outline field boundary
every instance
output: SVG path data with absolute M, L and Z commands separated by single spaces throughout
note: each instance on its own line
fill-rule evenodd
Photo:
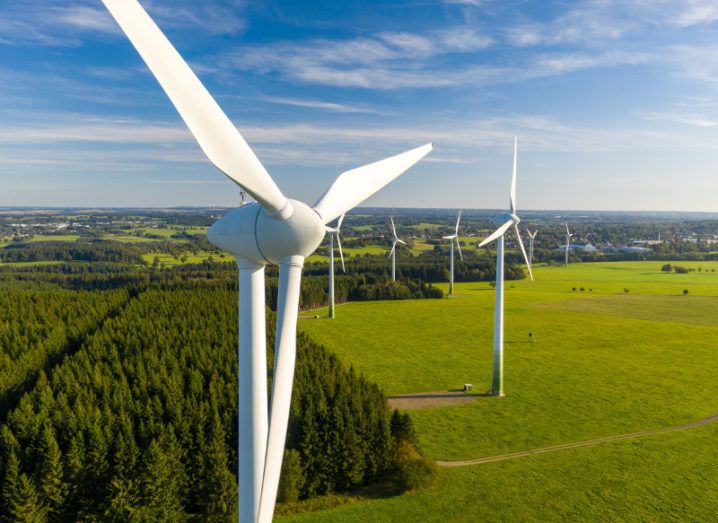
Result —
M 509 460 L 527 456 L 541 454 L 611 442 L 618 441 L 659 434 L 687 430 L 707 425 L 718 420 L 718 412 L 699 420 L 679 425 L 610 436 L 595 438 L 569 443 L 556 445 L 499 455 L 490 456 L 475 459 L 450 461 L 442 460 L 437 460 L 436 465 L 449 468 L 454 467 L 469 466 Z

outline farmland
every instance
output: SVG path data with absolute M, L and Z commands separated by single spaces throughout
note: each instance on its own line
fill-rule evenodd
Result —
M 715 344 L 718 334 L 718 267 L 715 262 L 686 262 L 681 264 L 696 270 L 687 274 L 665 273 L 656 262 L 624 262 L 536 268 L 536 282 L 518 281 L 506 287 L 505 399 L 480 396 L 470 405 L 411 411 L 425 452 L 435 459 L 460 460 L 690 422 L 718 411 L 716 373 L 718 369 Z M 432 491 L 367 502 L 311 516 L 316 519 L 391 520 L 387 514 L 403 514 L 424 504 L 431 506 L 427 520 L 439 520 L 452 513 L 485 518 L 500 506 L 503 517 L 510 519 L 540 519 L 590 514 L 599 519 L 621 512 L 620 506 L 641 506 L 643 520 L 671 514 L 674 502 L 685 503 L 685 489 L 705 490 L 716 481 L 715 473 L 695 471 L 715 462 L 716 454 L 699 451 L 718 431 L 714 425 L 688 431 L 500 463 L 443 471 L 438 486 Z M 493 293 L 487 283 L 458 283 L 456 295 L 446 300 L 346 304 L 339 309 L 336 320 L 301 321 L 299 327 L 392 394 L 450 390 L 471 382 L 479 394 L 490 387 Z M 716 507 L 715 495 L 706 494 L 700 499 L 703 507 Z M 647 490 L 659 491 L 650 503 L 643 499 Z M 528 491 L 536 506 L 527 505 L 521 491 Z M 625 480 L 644 477 L 626 489 Z M 536 343 L 528 342 L 528 331 L 535 332 Z M 660 456 L 646 461 L 660 447 Z M 497 483 L 496 489 L 487 488 L 490 480 Z M 466 500 L 474 492 L 477 501 Z M 693 493 L 693 508 L 699 505 Z

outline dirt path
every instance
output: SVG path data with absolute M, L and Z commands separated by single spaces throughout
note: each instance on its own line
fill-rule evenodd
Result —
M 429 392 L 391 396 L 387 398 L 390 408 L 396 408 L 402 410 L 411 410 L 452 406 L 467 404 L 474 402 L 477 396 L 475 395 L 468 395 L 461 391 L 438 391 L 436 392 Z
M 469 460 L 451 461 L 445 461 L 437 460 L 437 465 L 444 467 L 457 467 L 483 464 L 514 459 L 526 456 L 546 453 L 621 440 L 630 439 L 651 435 L 686 430 L 703 426 L 718 420 L 718 413 L 699 420 L 681 425 L 611 436 L 596 438 L 582 441 L 551 446 L 505 454 Z

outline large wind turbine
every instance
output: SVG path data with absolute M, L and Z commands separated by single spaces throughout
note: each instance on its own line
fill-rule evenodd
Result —
M 450 271 L 449 294 L 452 295 L 454 290 L 454 243 L 455 241 L 459 252 L 460 258 L 463 262 L 463 256 L 461 251 L 458 233 L 461 215 L 461 209 L 459 211 L 454 234 L 444 236 L 441 238 L 450 240 Z
M 508 229 L 513 226 L 517 240 L 526 262 L 530 277 L 533 281 L 532 270 L 521 238 L 518 226 L 520 220 L 516 213 L 516 182 L 517 160 L 517 140 L 515 139 L 513 170 L 510 193 L 509 212 L 495 216 L 492 221 L 498 228 L 492 234 L 479 244 L 479 248 L 497 239 L 496 286 L 495 315 L 493 349 L 493 366 L 491 395 L 503 397 L 503 347 L 504 263 L 504 236 Z
M 334 239 L 336 236 L 342 267 L 342 271 L 345 272 L 345 267 L 340 238 L 340 230 L 344 217 L 344 213 L 339 218 L 336 228 L 326 227 L 326 231 L 329 235 L 329 311 L 328 315 L 332 320 L 335 316 L 334 293 Z
M 392 248 L 389 255 L 392 259 L 392 281 L 396 281 L 396 247 L 398 243 L 402 244 L 406 246 L 406 243 L 402 240 L 398 238 L 393 220 L 393 217 L 390 217 L 391 226 L 392 226 L 393 241 Z
M 526 231 L 529 237 L 529 248 L 528 257 L 529 265 L 533 265 L 534 244 L 535 238 L 537 234 L 538 230 L 535 230 L 532 234 L 528 228 L 526 228 Z
M 566 229 L 565 246 L 565 266 L 567 266 L 569 262 L 569 253 L 570 239 L 573 235 L 569 230 L 567 223 L 565 225 Z
M 431 151 L 432 145 L 428 144 L 398 155 L 342 173 L 312 207 L 285 197 L 236 128 L 137 0 L 102 0 L 154 75 L 210 161 L 231 180 L 245 189 L 257 202 L 233 210 L 209 228 L 208 237 L 213 243 L 235 255 L 239 268 L 239 352 L 238 450 L 239 520 L 243 523 L 270 522 L 273 515 L 287 429 L 296 354 L 296 333 L 301 273 L 304 261 L 320 244 L 325 234 L 326 225 L 360 203 L 407 170 Z M 270 416 L 267 400 L 264 269 L 267 264 L 279 264 L 279 283 L 274 374 Z

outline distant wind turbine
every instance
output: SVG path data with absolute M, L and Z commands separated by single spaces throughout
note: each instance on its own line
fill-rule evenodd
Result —
M 340 229 L 345 215 L 343 213 L 339 218 L 336 228 L 326 227 L 325 229 L 329 236 L 329 311 L 328 315 L 332 320 L 335 316 L 334 271 L 334 238 L 336 237 L 343 272 L 345 272 L 345 267 L 341 244 L 340 237 Z
M 463 257 L 460 246 L 458 233 L 461 215 L 461 210 L 459 210 L 458 216 L 455 228 L 455 233 L 451 235 L 443 236 L 443 239 L 447 239 L 450 240 L 450 275 L 449 294 L 452 295 L 454 291 L 454 240 L 458 249 L 461 261 L 463 261 Z
M 493 366 L 491 395 L 499 397 L 503 397 L 503 358 L 504 280 L 504 235 L 509 228 L 513 226 L 519 246 L 525 259 L 531 280 L 533 281 L 532 271 L 520 234 L 518 226 L 520 220 L 516 213 L 516 182 L 517 160 L 517 140 L 515 140 L 513 171 L 510 193 L 510 201 L 509 212 L 495 216 L 491 221 L 499 227 L 487 238 L 479 244 L 479 248 L 497 239 L 496 288 L 495 315 L 493 349 Z
M 389 255 L 392 259 L 392 281 L 396 281 L 396 247 L 398 243 L 402 244 L 406 246 L 406 243 L 402 240 L 398 238 L 393 220 L 393 217 L 390 217 L 391 225 L 392 226 L 393 240 L 392 248 Z
M 537 234 L 538 230 L 535 230 L 532 234 L 528 228 L 526 228 L 527 235 L 529 236 L 529 250 L 528 257 L 529 263 L 532 267 L 533 263 L 534 245 L 534 242 L 535 238 Z
M 567 223 L 565 224 L 566 228 L 565 259 L 565 266 L 567 266 L 569 262 L 569 253 L 570 239 L 573 235 L 569 230 Z

